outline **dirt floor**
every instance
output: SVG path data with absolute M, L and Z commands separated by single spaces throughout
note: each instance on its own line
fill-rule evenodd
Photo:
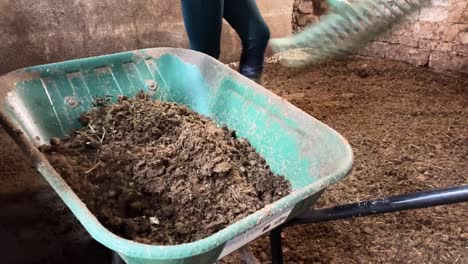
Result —
M 355 153 L 355 164 L 353 173 L 346 179 L 328 190 L 317 206 L 328 206 L 438 187 L 468 183 L 468 79 L 430 72 L 427 68 L 417 68 L 400 62 L 352 60 L 305 69 L 285 69 L 278 65 L 268 64 L 266 72 L 266 87 L 285 98 L 300 108 L 337 130 L 349 140 Z M 285 263 L 465 263 L 468 258 L 468 203 L 434 208 L 291 228 L 284 233 Z M 76 263 L 104 263 L 110 256 L 100 246 L 92 242 L 53 194 L 19 153 L 18 149 L 3 131 L 0 137 L 0 205 L 2 209 L 0 217 L 1 248 L 5 251 L 3 263 L 47 263 L 63 263 L 67 257 Z M 267 240 L 263 238 L 253 244 L 254 253 L 265 263 L 270 263 Z M 239 263 L 235 254 L 224 262 Z
M 41 146 L 41 150 L 45 153 L 54 167 L 103 225 L 116 234 L 128 239 L 147 244 L 172 245 L 187 243 L 205 238 L 289 194 L 291 188 L 285 178 L 273 174 L 265 160 L 260 156 L 246 139 L 236 137 L 236 133 L 226 127 L 219 127 L 213 121 L 190 110 L 186 106 L 152 100 L 142 92 L 134 98 L 121 97 L 115 104 L 103 105 L 79 117 L 83 126 L 66 139 L 52 138 L 50 146 Z
M 29 161 L 25 159 L 19 149 L 8 135 L 0 127 L 0 244 L 2 259 L 1 263 L 10 264 L 37 264 L 48 263 L 52 264 L 71 263 L 75 264 L 90 263 L 111 263 L 111 255 L 109 251 L 93 240 L 72 215 L 69 210 L 55 193 L 32 167 Z

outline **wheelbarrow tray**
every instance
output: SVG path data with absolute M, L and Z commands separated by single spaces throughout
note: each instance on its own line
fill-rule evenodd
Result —
M 252 81 L 211 57 L 191 50 L 172 48 L 155 48 L 62 62 L 21 69 L 0 77 L 0 122 L 32 161 L 37 169 L 58 194 L 94 239 L 116 252 L 128 263 L 207 263 L 214 262 L 282 223 L 295 217 L 313 204 L 325 188 L 345 177 L 351 169 L 353 158 L 351 148 L 345 139 L 334 130 Z M 90 110 L 96 97 L 108 97 L 114 100 L 120 95 L 132 96 L 139 91 L 145 91 L 155 99 L 183 104 L 195 111 L 210 118 L 220 125 L 226 125 L 242 137 L 247 138 L 256 149 L 266 160 L 274 172 L 285 176 L 293 187 L 293 192 L 287 196 L 208 237 L 191 243 L 169 246 L 147 245 L 122 238 L 112 233 L 102 225 L 36 147 L 48 143 L 52 137 L 64 138 L 80 126 L 78 119 L 81 113 Z

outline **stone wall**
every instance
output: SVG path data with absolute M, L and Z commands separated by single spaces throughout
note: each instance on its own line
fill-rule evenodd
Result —
M 181 15 L 180 1 L 168 0 L 71 0 L 67 1 L 59 0 L 0 0 L 0 74 L 23 67 L 34 65 L 144 48 L 167 46 L 176 47 L 189 47 Z M 271 28 L 272 35 L 276 37 L 290 35 L 292 31 L 291 21 L 293 0 L 259 0 L 258 4 L 267 22 Z M 237 36 L 233 30 L 226 26 L 223 30 L 222 45 L 222 60 L 229 62 L 238 60 L 241 47 Z
M 325 0 L 295 0 L 293 7 L 293 31 L 296 32 L 311 24 L 318 22 L 322 16 L 327 14 L 328 8 Z
M 396 28 L 390 33 L 380 37 L 360 52 L 361 55 L 405 61 L 420 66 L 427 66 L 439 70 L 447 70 L 468 73 L 468 0 L 431 0 L 430 5 L 418 11 L 405 22 Z M 313 1 L 309 0 L 296 0 L 295 9 L 296 28 L 304 25 L 319 20 L 320 17 L 313 14 Z

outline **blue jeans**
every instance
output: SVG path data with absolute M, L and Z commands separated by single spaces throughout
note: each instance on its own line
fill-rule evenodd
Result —
M 240 73 L 249 78 L 255 78 L 261 75 L 263 68 L 265 51 L 270 37 L 270 32 L 268 27 L 262 17 L 256 4 L 255 0 L 181 0 L 185 26 L 189 39 L 191 49 L 202 52 L 218 59 L 220 54 L 220 43 L 222 23 L 223 18 L 232 26 L 239 36 L 242 42 L 242 52 L 239 69 Z

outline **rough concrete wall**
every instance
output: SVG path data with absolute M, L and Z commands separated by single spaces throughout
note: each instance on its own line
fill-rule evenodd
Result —
M 180 1 L 168 0 L 51 0 L 44 1 L 30 0 L 0 0 L 0 74 L 27 66 L 125 51 L 143 48 L 167 46 L 178 47 L 189 47 L 181 15 Z M 291 14 L 293 0 L 258 0 L 260 8 L 271 29 L 273 36 L 283 36 L 291 34 Z M 237 60 L 240 52 L 240 44 L 237 36 L 232 29 L 226 27 L 223 31 L 222 51 L 222 59 L 227 62 Z
M 380 37 L 359 53 L 362 55 L 399 60 L 422 66 L 427 66 L 439 70 L 448 70 L 468 73 L 468 0 L 431 0 L 431 5 L 418 11 L 404 23 L 390 33 Z M 320 18 L 319 14 L 323 14 L 327 9 L 319 11 L 313 4 L 324 2 L 323 0 L 296 0 L 294 6 L 294 19 L 295 23 L 294 28 L 299 29 L 304 26 L 318 21 Z

